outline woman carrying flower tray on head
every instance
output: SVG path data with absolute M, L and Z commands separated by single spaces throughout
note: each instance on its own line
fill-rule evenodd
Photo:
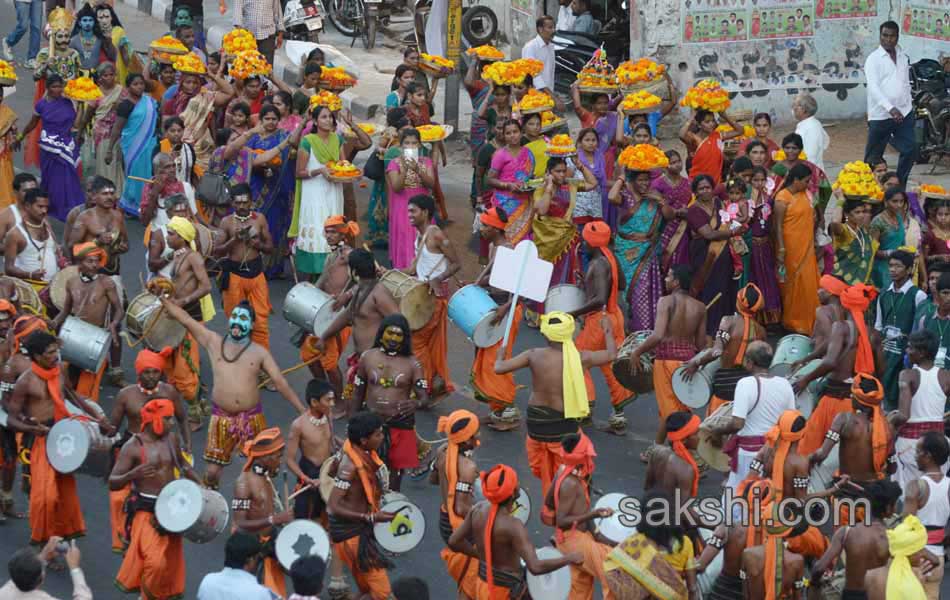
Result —
M 407 97 L 405 103 L 406 113 L 411 124 L 415 127 L 433 124 L 429 104 L 437 89 L 439 79 L 435 79 L 431 92 L 427 92 L 423 87 L 417 84 L 410 84 L 407 90 Z M 434 183 L 432 189 L 432 194 L 436 201 L 440 218 L 444 221 L 448 221 L 448 213 L 446 207 L 445 196 L 440 184 L 438 169 L 439 157 L 444 168 L 447 164 L 447 157 L 443 141 L 437 141 L 432 146 Z
M 709 175 L 714 180 L 714 187 L 722 181 L 724 159 L 723 148 L 724 142 L 742 135 L 743 128 L 732 121 L 730 117 L 723 112 L 718 114 L 733 129 L 729 131 L 721 132 L 717 130 L 718 124 L 715 113 L 705 109 L 696 109 L 693 120 L 685 122 L 680 131 L 679 137 L 687 147 L 690 154 L 688 161 L 688 175 L 692 179 L 701 174 Z
M 689 179 L 682 175 L 683 163 L 681 155 L 677 150 L 669 150 L 665 154 L 670 164 L 653 179 L 652 188 L 658 192 L 663 199 L 661 205 L 664 221 L 660 244 L 662 255 L 660 266 L 661 275 L 663 278 L 672 266 L 689 264 L 689 238 L 686 219 L 687 208 L 693 197 Z

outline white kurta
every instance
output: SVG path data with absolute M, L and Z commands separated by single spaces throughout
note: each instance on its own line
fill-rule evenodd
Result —
M 299 214 L 298 233 L 294 249 L 316 254 L 329 254 L 330 248 L 324 236 L 324 222 L 331 216 L 343 214 L 343 197 L 342 184 L 331 182 L 321 175 L 301 180 L 301 194 Z M 311 151 L 309 154 L 308 171 L 324 168 L 324 164 L 320 163 Z

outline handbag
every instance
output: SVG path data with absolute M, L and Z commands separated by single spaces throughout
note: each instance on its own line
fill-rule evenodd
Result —
M 364 176 L 375 181 L 382 181 L 385 177 L 385 164 L 379 150 L 377 150 L 370 155 L 364 166 Z
M 227 206 L 231 204 L 230 185 L 230 179 L 223 173 L 209 169 L 201 178 L 198 183 L 195 194 L 198 199 L 208 206 Z

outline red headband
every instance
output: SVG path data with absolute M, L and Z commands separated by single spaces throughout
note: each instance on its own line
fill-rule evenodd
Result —
M 135 361 L 135 369 L 137 374 L 141 374 L 145 369 L 152 368 L 156 369 L 160 371 L 164 371 L 167 360 L 171 355 L 173 351 L 171 347 L 166 347 L 161 352 L 157 353 L 147 349 L 141 350 L 138 354 Z
M 175 412 L 175 407 L 173 402 L 168 399 L 152 399 L 147 402 L 140 411 L 141 425 L 141 431 L 144 431 L 147 425 L 151 425 L 154 432 L 160 436 L 164 433 L 164 426 L 163 417 L 174 416 Z
M 610 240 L 611 232 L 610 228 L 604 221 L 591 221 L 586 224 L 583 229 L 582 237 L 590 246 L 598 248 L 604 248 L 608 246 Z

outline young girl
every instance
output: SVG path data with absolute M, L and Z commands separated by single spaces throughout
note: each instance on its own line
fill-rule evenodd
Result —
M 781 297 L 776 276 L 776 267 L 771 235 L 773 206 L 770 194 L 767 189 L 768 172 L 763 166 L 753 168 L 748 204 L 748 224 L 751 235 L 751 244 L 749 248 L 749 269 L 748 280 L 756 285 L 763 294 L 764 304 L 760 314 L 766 324 L 778 323 L 781 317 Z
M 715 114 L 707 110 L 700 109 L 695 112 L 694 119 L 685 123 L 680 131 L 679 137 L 686 146 L 690 156 L 687 161 L 689 178 L 693 179 L 700 174 L 710 175 L 714 182 L 714 187 L 721 181 L 724 161 L 723 148 L 723 142 L 742 135 L 742 127 L 738 125 L 724 113 L 718 113 L 726 123 L 732 127 L 731 131 L 717 132 L 718 122 Z
M 739 154 L 740 156 L 748 154 L 750 144 L 757 142 L 763 145 L 766 149 L 767 155 L 765 167 L 770 168 L 773 163 L 772 155 L 780 149 L 779 145 L 769 137 L 771 131 L 772 123 L 771 116 L 767 113 L 761 112 L 754 115 L 753 120 L 753 126 L 755 130 L 755 136 L 744 143 L 740 149 Z
M 435 79 L 431 89 L 427 92 L 425 88 L 418 83 L 410 84 L 407 88 L 407 99 L 405 103 L 406 114 L 413 127 L 432 124 L 430 104 L 437 90 L 439 79 Z M 439 156 L 443 167 L 447 166 L 447 158 L 444 143 L 440 141 L 432 144 L 432 161 L 434 182 L 432 188 L 432 192 L 437 204 L 441 221 L 448 221 L 445 197 L 440 182 L 438 171 Z
M 748 212 L 748 204 L 746 200 L 747 187 L 744 181 L 739 177 L 734 177 L 726 183 L 727 198 L 724 203 L 724 208 L 720 213 L 720 217 L 723 224 L 728 226 L 730 230 L 737 234 L 728 240 L 733 264 L 734 279 L 740 280 L 740 285 L 743 285 L 742 280 L 745 276 L 744 259 L 750 251 L 742 235 L 747 230 Z
M 593 128 L 587 128 L 581 130 L 577 137 L 576 142 L 578 153 L 576 160 L 590 170 L 594 175 L 598 183 L 597 189 L 578 192 L 574 212 L 574 218 L 580 230 L 588 221 L 604 219 L 612 229 L 616 228 L 617 208 L 607 202 L 607 187 L 606 164 L 604 153 L 599 147 L 599 136 Z

